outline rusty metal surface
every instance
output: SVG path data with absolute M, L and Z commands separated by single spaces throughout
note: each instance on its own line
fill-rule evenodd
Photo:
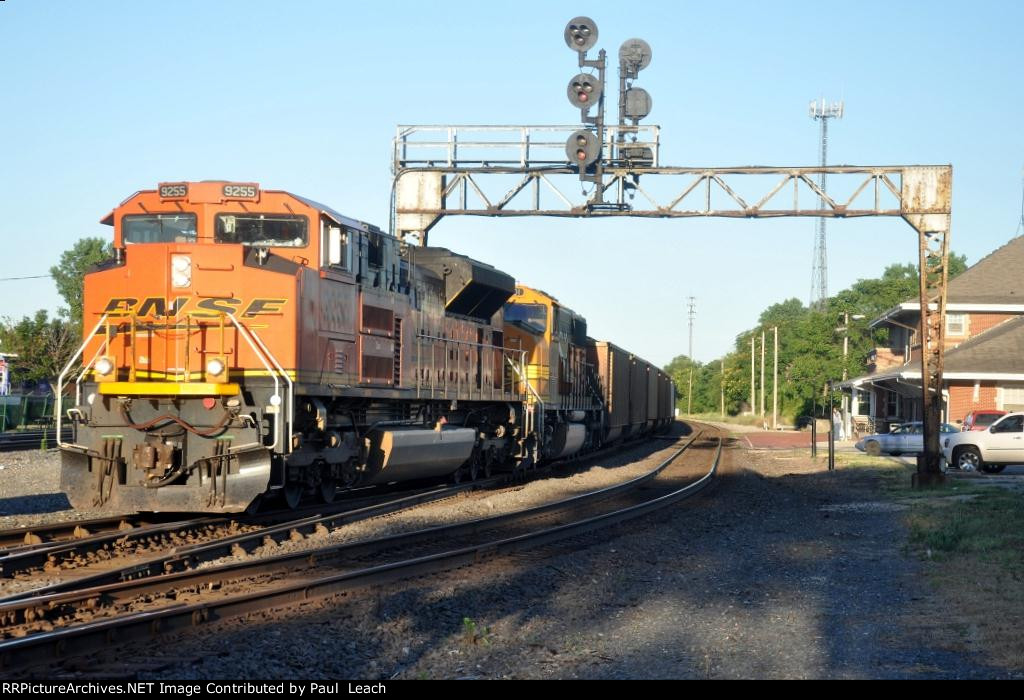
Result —
M 575 169 L 566 165 L 528 168 L 501 166 L 411 167 L 396 173 L 396 203 L 391 230 L 398 235 L 425 238 L 425 233 L 443 217 L 461 215 L 514 217 L 523 216 L 587 217 L 623 216 L 653 218 L 727 217 L 732 218 L 808 217 L 847 218 L 870 216 L 904 217 L 913 225 L 926 225 L 930 216 L 948 215 L 950 210 L 951 166 L 728 167 L 724 168 L 660 167 L 643 168 L 606 166 L 602 190 L 606 201 L 597 207 L 579 189 Z M 833 194 L 823 192 L 818 181 L 823 174 L 831 176 Z M 434 190 L 424 190 L 424 173 L 432 173 Z M 756 186 L 756 197 L 744 197 L 739 192 L 748 190 Z M 840 200 L 834 192 L 846 191 L 850 195 Z M 655 194 L 653 185 L 669 194 Z

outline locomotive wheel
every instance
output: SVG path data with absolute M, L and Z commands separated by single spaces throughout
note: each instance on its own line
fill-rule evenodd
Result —
M 285 485 L 283 491 L 283 496 L 286 504 L 289 508 L 294 510 L 299 506 L 303 493 L 303 486 L 301 482 L 290 482 Z
M 495 451 L 493 447 L 488 449 L 483 461 L 483 478 L 488 479 L 492 476 L 493 468 L 493 464 L 497 461 L 495 455 Z
M 474 482 L 478 480 L 480 476 L 482 458 L 478 455 L 474 455 L 468 467 L 468 475 L 469 481 Z
M 337 481 L 334 476 L 331 466 L 322 460 L 317 463 L 319 477 L 317 491 L 323 503 L 330 504 L 335 500 L 337 489 Z
M 343 465 L 341 473 L 341 477 L 342 485 L 346 488 L 353 488 L 359 480 L 359 474 L 355 460 L 351 460 Z
M 324 503 L 329 504 L 334 502 L 337 492 L 337 483 L 332 477 L 326 476 L 320 481 L 320 498 Z

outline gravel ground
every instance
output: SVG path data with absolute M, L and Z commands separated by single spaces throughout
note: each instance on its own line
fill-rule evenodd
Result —
M 899 551 L 904 537 L 896 509 L 876 504 L 873 481 L 860 472 L 825 473 L 807 460 L 781 459 L 768 453 L 728 450 L 719 484 L 712 490 L 661 515 L 548 548 L 327 603 L 315 603 L 287 614 L 256 614 L 243 623 L 227 622 L 173 642 L 177 661 L 162 670 L 140 674 L 150 678 L 296 677 L 421 678 L 982 678 L 1007 676 L 980 659 L 941 647 L 917 565 Z
M 314 535 L 299 541 L 286 540 L 276 545 L 262 546 L 249 556 L 264 557 L 297 552 L 330 545 L 363 540 L 501 515 L 569 498 L 581 494 L 625 482 L 648 473 L 679 447 L 663 440 L 651 444 L 635 447 L 601 459 L 599 464 L 569 472 L 556 471 L 548 477 L 534 480 L 517 487 L 493 491 L 470 492 L 456 499 L 428 504 L 344 526 L 324 535 Z M 200 569 L 250 558 L 245 556 L 223 558 L 203 564 Z
M 905 537 L 898 507 L 877 498 L 873 477 L 856 470 L 827 473 L 807 459 L 763 451 L 729 449 L 716 487 L 659 515 L 516 556 L 295 609 L 224 622 L 161 642 L 174 656 L 162 660 L 158 651 L 140 666 L 92 660 L 84 669 L 158 679 L 277 678 L 983 678 L 1010 676 L 1006 671 L 985 665 L 984 658 L 963 653 L 941 627 L 941 613 L 921 577 L 919 565 L 901 553 Z
M 110 514 L 97 511 L 73 511 L 67 498 L 60 489 L 60 456 L 57 448 L 44 451 L 34 450 L 0 451 L 0 530 L 63 520 L 98 518 Z

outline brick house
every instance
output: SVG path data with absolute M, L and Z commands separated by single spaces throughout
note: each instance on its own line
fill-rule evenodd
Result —
M 948 285 L 945 333 L 944 400 L 943 421 L 953 423 L 962 420 L 969 411 L 981 409 L 1024 410 L 1024 243 L 1024 236 L 1013 239 L 952 280 Z M 867 360 L 867 374 L 848 380 L 839 386 L 850 395 L 848 423 L 859 433 L 888 431 L 890 424 L 921 420 L 919 323 L 921 305 L 915 300 L 899 304 L 872 321 L 869 328 L 889 328 L 889 345 L 875 349 Z

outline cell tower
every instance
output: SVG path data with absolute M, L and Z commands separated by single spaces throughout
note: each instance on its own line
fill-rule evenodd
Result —
M 819 218 L 815 240 L 809 308 L 825 304 L 828 298 L 827 265 L 826 218 Z M 820 122 L 820 140 L 821 166 L 825 168 L 827 161 L 828 119 L 842 118 L 844 110 L 844 101 L 829 103 L 823 98 L 811 101 L 809 108 L 809 116 Z M 826 193 L 826 174 L 822 172 L 819 185 L 822 193 Z M 823 197 L 820 200 L 820 209 L 825 210 L 826 204 Z

